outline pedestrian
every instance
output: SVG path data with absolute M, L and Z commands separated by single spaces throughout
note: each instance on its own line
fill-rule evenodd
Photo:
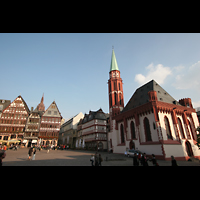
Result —
M 98 155 L 96 151 L 95 158 L 95 166 L 99 166 L 99 162 L 98 164 L 99 160 Z
M 7 150 L 7 146 L 5 144 L 3 150 L 6 151 Z
M 159 166 L 156 159 L 154 154 L 152 154 L 152 159 L 150 161 L 152 162 L 153 166 Z
M 0 150 L 0 166 L 2 166 L 2 158 L 3 160 L 6 156 L 6 154 L 4 150 Z
M 174 157 L 175 156 L 171 156 L 171 160 L 172 166 L 178 166 L 176 161 Z
M 101 164 L 102 161 L 103 163 L 103 160 L 101 156 L 101 154 L 99 154 L 99 166 L 103 166 Z
M 148 162 L 146 161 L 148 161 L 146 155 L 146 153 L 143 153 L 141 160 L 142 165 L 144 166 L 148 166 Z
M 50 146 L 47 146 L 47 153 L 49 153 Z
M 28 152 L 28 159 L 29 161 L 32 155 L 33 149 L 33 148 L 31 146 Z
M 94 164 L 94 155 L 91 155 L 90 162 L 91 160 L 91 165 L 94 166 L 93 162 Z
M 32 160 L 35 160 L 36 150 L 36 149 L 35 147 L 33 154 L 33 156 Z
M 133 166 L 139 166 L 139 163 L 137 153 L 134 153 L 133 162 Z

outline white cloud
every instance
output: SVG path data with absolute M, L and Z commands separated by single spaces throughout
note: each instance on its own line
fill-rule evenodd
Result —
M 148 72 L 146 76 L 145 76 L 141 74 L 137 74 L 135 77 L 135 81 L 139 83 L 141 85 L 147 83 L 147 82 L 152 80 L 153 79 L 159 84 L 163 84 L 167 76 L 172 74 L 172 72 L 170 68 L 169 67 L 165 67 L 161 64 L 159 64 L 155 66 L 154 65 L 152 62 L 151 64 L 146 67 L 146 70 L 148 70 Z
M 188 68 L 182 67 L 181 69 L 177 70 L 174 71 L 175 75 L 175 81 L 172 85 L 177 89 L 194 89 L 198 91 L 200 91 L 200 77 L 199 79 L 200 73 L 200 61 L 198 61 L 198 62 L 192 65 Z M 173 68 L 176 69 L 176 67 Z
M 196 102 L 192 102 L 194 108 L 196 108 L 200 107 L 200 101 Z

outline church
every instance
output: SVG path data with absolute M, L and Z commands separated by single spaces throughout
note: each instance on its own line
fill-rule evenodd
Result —
M 154 80 L 152 80 L 140 87 L 136 90 L 126 105 L 124 106 L 123 84 L 116 58 L 115 53 L 113 48 L 112 53 L 111 61 L 108 84 L 109 105 L 110 121 L 110 131 L 108 134 L 108 148 L 113 150 L 113 153 L 118 153 L 123 154 L 128 149 L 136 149 L 150 156 L 154 154 L 157 159 L 167 160 L 171 160 L 171 155 L 173 155 L 176 160 L 187 160 L 191 157 L 200 159 L 200 151 L 197 145 L 197 134 L 196 129 L 199 125 L 198 119 L 190 98 L 181 99 L 177 101 L 169 94 Z

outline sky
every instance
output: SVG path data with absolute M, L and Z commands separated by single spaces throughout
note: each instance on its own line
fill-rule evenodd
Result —
M 44 101 L 46 110 L 55 99 L 55 101 L 63 118 L 67 120 L 80 112 L 84 114 L 102 108 L 105 113 L 109 113 L 108 90 L 108 86 L 109 72 L 113 45 L 116 58 L 123 82 L 124 98 L 125 106 L 137 88 L 153 79 L 159 84 L 173 97 L 177 100 L 184 98 L 192 98 L 193 107 L 200 107 L 200 33 L 0 33 L 0 84 L 1 86 L 0 99 L 5 99 L 13 101 L 20 94 L 28 105 L 29 109 L 38 105 L 44 92 Z

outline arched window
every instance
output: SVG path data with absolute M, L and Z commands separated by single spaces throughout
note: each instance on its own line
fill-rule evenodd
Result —
M 120 127 L 121 139 L 121 143 L 125 143 L 124 136 L 124 129 L 122 123 Z
M 115 101 L 115 105 L 117 105 L 117 95 L 118 94 L 114 93 Z
M 190 131 L 190 132 L 192 136 L 193 140 L 196 140 L 196 138 L 193 131 L 191 124 L 192 123 L 188 120 Z
M 121 98 L 121 94 L 119 94 L 120 104 L 121 105 L 122 105 Z
M 164 119 L 165 125 L 167 136 L 168 139 L 172 139 L 172 136 L 170 127 L 168 117 L 167 119 L 166 115 Z
M 133 121 L 131 121 L 131 135 L 132 139 L 136 139 L 135 130 L 135 126 Z
M 147 117 L 145 117 L 144 120 L 144 124 L 146 139 L 146 141 L 152 141 L 150 127 L 149 121 Z
M 110 104 L 112 107 L 112 93 L 110 96 Z
M 181 135 L 182 139 L 185 139 L 185 135 L 183 129 L 182 123 L 179 117 L 178 119 L 178 124 Z

